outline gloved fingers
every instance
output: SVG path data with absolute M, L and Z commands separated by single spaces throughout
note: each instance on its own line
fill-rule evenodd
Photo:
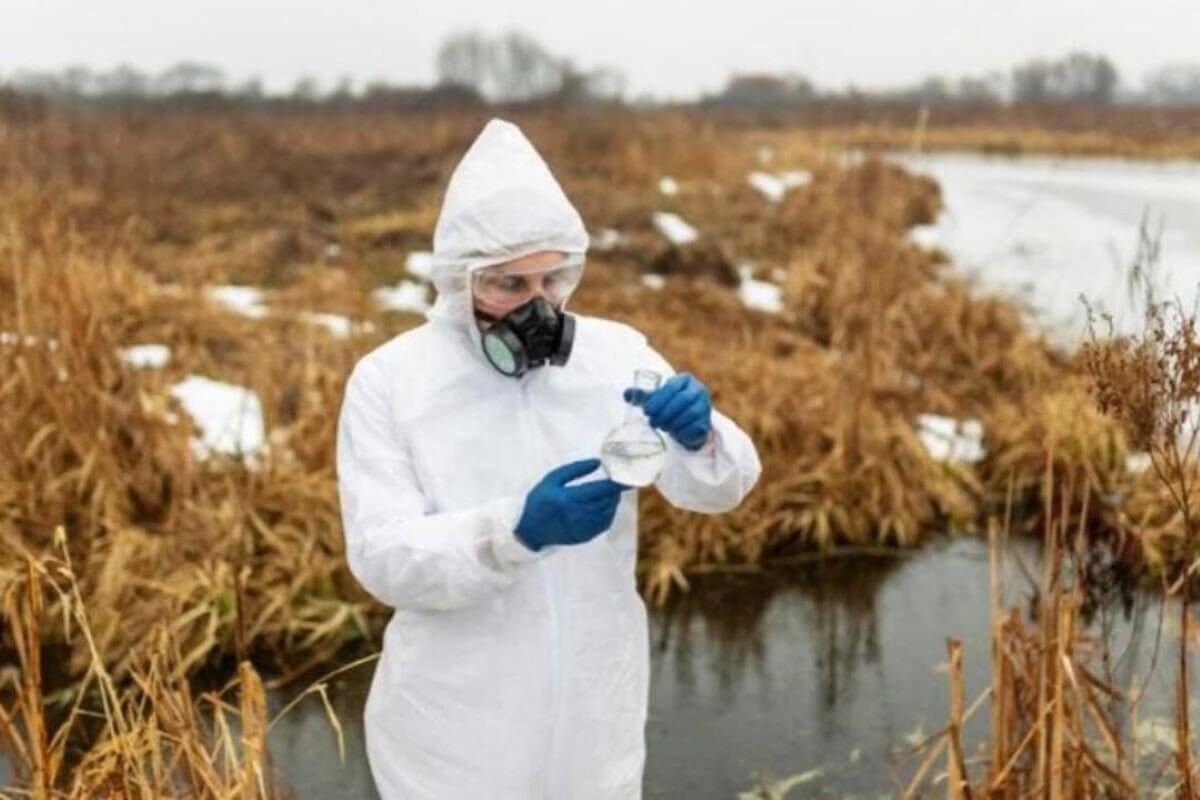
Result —
M 608 501 L 599 507 L 595 508 L 592 512 L 593 519 L 595 526 L 599 528 L 599 532 L 606 530 L 611 526 L 619 504 L 615 501 Z
M 617 497 L 603 498 L 586 502 L 585 507 L 590 515 L 594 518 L 600 520 L 607 519 L 611 520 L 619 504 L 620 499 L 618 495 Z
M 608 498 L 618 498 L 621 492 L 629 488 L 610 479 L 605 478 L 578 484 L 568 487 L 564 490 L 572 501 L 579 502 Z
M 642 389 L 630 387 L 625 389 L 623 395 L 625 402 L 639 405 L 643 405 L 652 394 Z
M 562 486 L 573 480 L 583 477 L 593 472 L 600 467 L 601 461 L 597 458 L 589 458 L 568 463 L 560 466 L 547 473 L 544 480 L 557 485 Z
M 616 499 L 607 499 L 593 502 L 581 507 L 580 513 L 576 519 L 576 524 L 572 526 L 571 539 L 577 543 L 581 543 L 589 540 L 611 527 L 618 505 Z
M 580 500 L 578 506 L 587 516 L 603 516 L 613 512 L 619 503 L 621 498 L 619 494 Z
M 677 421 L 684 415 L 703 409 L 705 402 L 705 397 L 701 390 L 694 388 L 689 388 L 677 394 L 659 411 L 650 417 L 651 424 L 660 428 L 671 430 L 677 425 Z
M 694 424 L 681 429 L 676 437 L 679 442 L 692 449 L 699 448 L 707 439 L 712 426 L 701 424 Z
M 654 417 L 679 393 L 685 389 L 690 381 L 694 380 L 688 373 L 674 376 L 661 386 L 646 399 L 643 410 L 648 417 Z
M 704 402 L 697 402 L 684 409 L 662 427 L 670 432 L 677 432 L 696 424 L 708 424 L 711 415 L 710 408 Z

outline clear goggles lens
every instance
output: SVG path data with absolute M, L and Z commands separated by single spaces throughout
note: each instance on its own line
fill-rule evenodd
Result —
M 508 268 L 500 266 L 485 267 L 474 272 L 472 278 L 472 289 L 476 298 L 493 305 L 506 306 L 520 304 L 540 294 L 552 303 L 561 303 L 577 287 L 583 271 L 584 261 L 582 257 L 571 257 L 550 268 L 512 271 Z

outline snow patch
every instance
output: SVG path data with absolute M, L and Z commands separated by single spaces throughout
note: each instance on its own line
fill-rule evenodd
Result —
M 423 313 L 429 309 L 428 292 L 427 286 L 423 284 L 405 280 L 393 287 L 386 287 L 378 289 L 374 292 L 375 303 L 386 309 L 418 313 Z
M 918 437 L 932 458 L 940 462 L 949 462 L 973 464 L 983 460 L 986 454 L 983 445 L 984 432 L 982 422 L 976 419 L 959 420 L 932 414 L 923 414 L 918 417 Z
M 267 314 L 267 310 L 263 305 L 264 298 L 263 291 L 257 287 L 230 285 L 210 286 L 207 291 L 209 297 L 215 302 L 223 306 L 228 310 L 244 316 L 256 319 L 263 319 Z
M 612 249 L 622 242 L 623 238 L 619 231 L 612 228 L 604 228 L 598 233 L 590 236 L 590 246 L 596 250 L 607 251 Z
M 143 344 L 125 348 L 120 351 L 120 357 L 127 364 L 135 368 L 163 368 L 170 362 L 171 351 L 168 346 L 160 344 Z
M 741 279 L 738 291 L 739 297 L 745 307 L 767 313 L 779 313 L 783 310 L 782 293 L 781 287 L 769 282 L 755 280 L 752 276 L 753 271 L 751 265 L 743 265 L 738 267 L 738 272 Z
M 425 251 L 415 251 L 408 254 L 406 261 L 406 270 L 411 274 L 415 276 L 426 280 L 430 280 L 432 276 L 433 264 L 433 253 Z
M 653 222 L 660 234 L 676 245 L 684 245 L 695 241 L 699 235 L 695 228 L 690 225 L 676 214 L 669 212 L 655 212 Z
M 199 375 L 191 375 L 171 388 L 170 393 L 179 400 L 202 432 L 201 439 L 194 439 L 192 443 L 193 452 L 201 459 L 213 452 L 244 456 L 254 460 L 264 452 L 264 424 L 261 403 L 256 393 L 243 387 L 214 380 Z

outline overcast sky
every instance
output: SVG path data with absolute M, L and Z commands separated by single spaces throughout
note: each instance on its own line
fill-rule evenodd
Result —
M 1031 57 L 1056 56 L 1077 48 L 1107 53 L 1116 63 L 1126 84 L 1140 85 L 1143 73 L 1166 62 L 1199 60 L 1200 0 L 717 0 L 713 1 L 615 0 L 587 3 L 564 0 L 216 0 L 1 0 L 0 12 L 0 77 L 22 68 L 59 68 L 74 64 L 107 69 L 124 62 L 154 72 L 181 60 L 196 60 L 222 67 L 233 82 L 257 75 L 273 90 L 289 88 L 301 75 L 312 75 L 329 84 L 344 74 L 360 82 L 383 78 L 392 83 L 429 83 L 434 79 L 433 60 L 438 44 L 449 33 L 474 28 L 491 34 L 519 28 L 583 68 L 612 65 L 628 75 L 630 98 L 645 92 L 680 99 L 719 89 L 733 71 L 797 71 L 826 88 L 877 88 L 914 82 L 932 73 L 954 76 L 1007 68 Z

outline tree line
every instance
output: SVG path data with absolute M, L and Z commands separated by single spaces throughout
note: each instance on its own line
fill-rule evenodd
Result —
M 521 31 L 491 35 L 468 30 L 448 36 L 436 51 L 434 85 L 395 85 L 382 80 L 357 85 L 349 76 L 325 86 L 312 77 L 302 77 L 287 91 L 268 92 L 259 78 L 234 82 L 217 66 L 186 60 L 155 74 L 125 64 L 105 71 L 78 66 L 49 71 L 19 71 L 0 78 L 0 109 L 21 102 L 44 102 L 87 107 L 150 107 L 196 109 L 234 107 L 354 110 L 426 110 L 446 106 L 528 103 L 551 105 L 653 103 L 653 97 L 627 98 L 627 77 L 617 68 L 604 66 L 582 69 Z M 916 84 L 884 90 L 822 89 L 800 74 L 744 73 L 733 75 L 719 91 L 701 96 L 699 104 L 709 106 L 789 107 L 838 100 L 946 104 L 1058 103 L 1187 105 L 1200 104 L 1200 64 L 1169 64 L 1147 75 L 1138 89 L 1123 83 L 1117 67 L 1105 55 L 1075 51 L 1056 59 L 1034 59 L 1007 70 L 957 78 L 931 77 Z

